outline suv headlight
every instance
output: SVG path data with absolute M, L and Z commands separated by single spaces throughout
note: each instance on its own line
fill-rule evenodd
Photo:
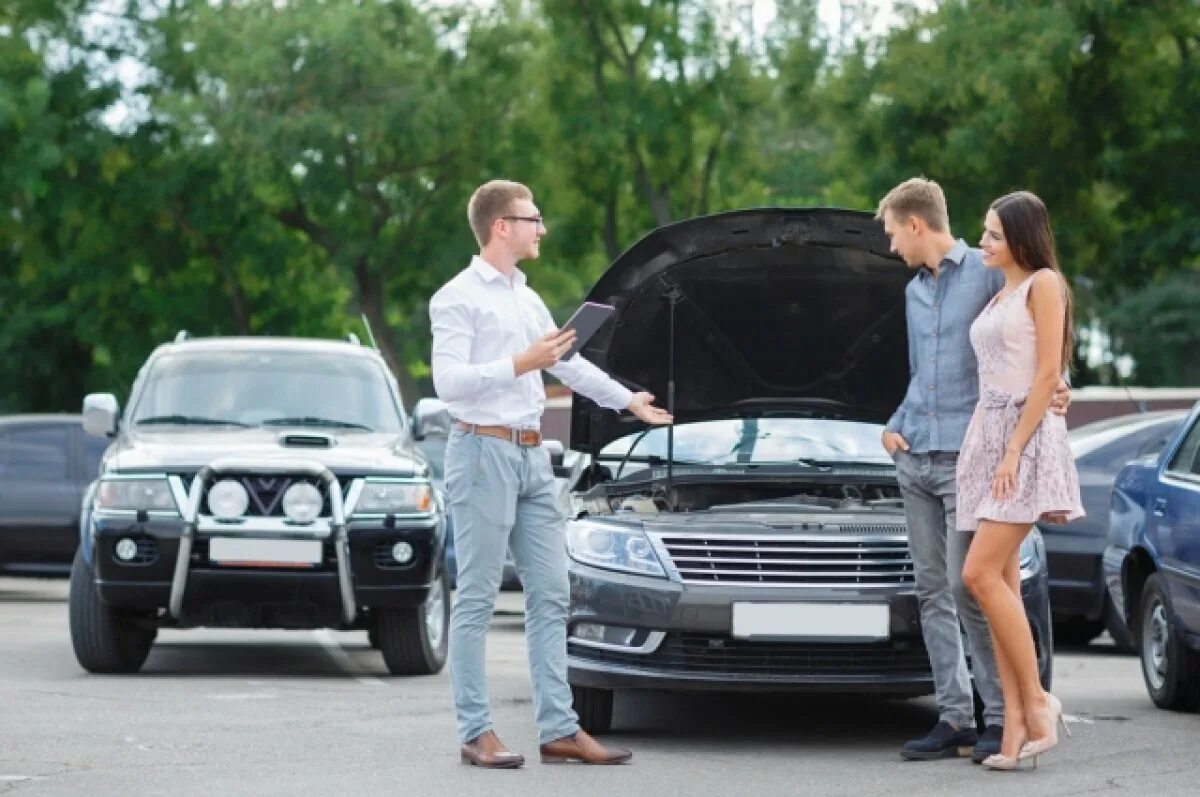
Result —
M 169 484 L 165 476 L 143 478 L 101 479 L 96 492 L 95 505 L 96 510 L 138 510 L 179 512 Z
M 407 480 L 367 479 L 353 511 L 354 514 L 427 514 L 433 510 L 433 495 L 430 483 Z
M 567 549 L 570 556 L 578 562 L 596 567 L 661 577 L 666 577 L 665 572 L 646 535 L 640 530 L 622 526 L 580 520 L 567 523 Z
M 1032 578 L 1040 572 L 1044 559 L 1044 543 L 1040 532 L 1035 526 L 1020 544 L 1019 552 L 1020 580 L 1025 581 Z

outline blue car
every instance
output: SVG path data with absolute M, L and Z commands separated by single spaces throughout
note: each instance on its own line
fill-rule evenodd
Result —
M 1113 603 L 1126 619 L 1140 653 L 1144 678 L 1152 701 L 1161 708 L 1176 710 L 1200 709 L 1200 401 L 1161 453 L 1129 462 L 1119 473 L 1113 491 L 1110 515 L 1109 545 L 1104 554 L 1105 577 Z

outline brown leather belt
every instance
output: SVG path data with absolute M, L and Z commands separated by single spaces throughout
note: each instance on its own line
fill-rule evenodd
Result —
M 542 441 L 542 434 L 539 430 L 523 429 L 499 425 L 482 425 L 472 424 L 460 421 L 454 421 L 454 428 L 468 433 L 492 437 L 508 441 L 519 446 L 528 447 L 540 446 Z

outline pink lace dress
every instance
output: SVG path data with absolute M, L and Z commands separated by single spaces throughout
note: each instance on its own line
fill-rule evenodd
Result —
M 960 530 L 975 530 L 981 520 L 1031 524 L 1049 515 L 1059 522 L 1074 520 L 1083 516 L 1077 470 L 1069 447 L 1065 419 L 1048 411 L 1020 455 L 1015 488 L 1003 501 L 992 496 L 993 479 L 1015 427 L 1036 374 L 1036 336 L 1034 323 L 1026 302 L 1033 276 L 1008 295 L 991 301 L 972 324 L 969 336 L 977 357 L 980 379 L 980 397 L 967 429 L 957 463 L 957 524 Z

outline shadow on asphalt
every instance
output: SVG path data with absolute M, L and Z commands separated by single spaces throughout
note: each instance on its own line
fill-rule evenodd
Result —
M 370 648 L 364 635 L 360 646 L 339 639 L 339 646 L 356 665 L 357 672 L 347 673 L 308 632 L 299 632 L 309 637 L 295 643 L 213 642 L 156 642 L 145 664 L 136 677 L 186 678 L 191 677 L 243 679 L 324 678 L 351 682 L 355 675 L 390 678 L 380 653 Z
M 937 711 L 931 699 L 909 700 L 870 696 L 697 694 L 628 691 L 617 693 L 612 734 L 624 738 L 656 738 L 668 743 L 718 743 L 723 747 L 749 747 L 782 742 L 799 742 L 814 746 L 842 746 L 864 742 L 891 745 L 924 733 L 937 722 Z

